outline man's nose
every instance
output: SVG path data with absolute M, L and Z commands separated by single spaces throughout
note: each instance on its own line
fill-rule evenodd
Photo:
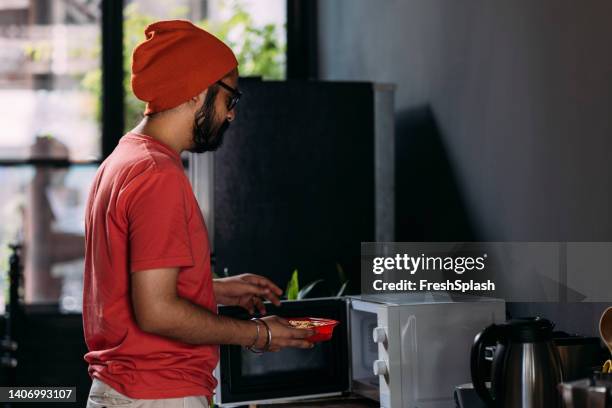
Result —
M 232 122 L 235 118 L 235 108 L 231 109 L 233 110 L 228 111 L 227 115 L 226 117 L 229 122 Z

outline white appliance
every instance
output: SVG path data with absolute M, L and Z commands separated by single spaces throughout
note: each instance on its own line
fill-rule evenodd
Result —
M 350 337 L 353 392 L 376 397 L 383 408 L 454 408 L 453 392 L 456 385 L 470 382 L 470 351 L 475 335 L 488 325 L 505 321 L 505 304 L 504 300 L 480 297 L 451 295 L 444 293 L 427 293 L 421 294 L 383 295 L 355 297 L 350 298 Z
M 455 408 L 453 396 L 456 385 L 470 382 L 470 351 L 475 336 L 487 326 L 505 321 L 505 301 L 498 299 L 437 293 L 413 294 L 352 296 L 341 298 L 324 298 L 295 301 L 284 301 L 280 308 L 267 304 L 268 313 L 284 316 L 312 316 L 332 318 L 340 321 L 331 340 L 308 350 L 286 348 L 278 352 L 255 356 L 237 346 L 221 346 L 221 357 L 215 375 L 220 380 L 215 399 L 220 407 L 232 407 L 334 396 L 352 392 L 380 402 L 380 406 L 386 408 Z M 234 307 L 221 307 L 219 313 L 239 318 L 246 318 L 244 310 Z

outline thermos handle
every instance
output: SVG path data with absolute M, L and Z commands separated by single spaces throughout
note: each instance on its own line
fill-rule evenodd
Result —
M 498 335 L 498 325 L 492 324 L 476 335 L 472 346 L 470 360 L 471 358 L 471 373 L 472 381 L 475 391 L 484 403 L 489 407 L 495 407 L 495 401 L 488 389 L 487 389 L 485 381 L 486 374 L 485 370 L 486 366 L 485 362 L 484 353 L 487 346 L 494 343 L 497 339 Z

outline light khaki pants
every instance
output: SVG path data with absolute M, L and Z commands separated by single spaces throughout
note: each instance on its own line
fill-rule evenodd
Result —
M 193 396 L 177 398 L 159 399 L 134 399 L 126 396 L 118 392 L 108 385 L 94 377 L 87 402 L 87 408 L 209 408 L 207 398 L 203 396 Z

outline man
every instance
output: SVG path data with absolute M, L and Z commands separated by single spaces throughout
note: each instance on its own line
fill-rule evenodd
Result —
M 256 351 L 277 351 L 284 347 L 313 347 L 306 339 L 313 331 L 294 329 L 283 319 L 271 315 L 260 320 L 242 321 L 217 315 L 216 304 L 239 305 L 251 312 L 265 312 L 262 298 L 278 305 L 282 291 L 267 278 L 249 274 L 212 280 L 208 236 L 202 215 L 183 169 L 180 154 L 186 150 L 199 153 L 216 149 L 221 145 L 223 133 L 235 116 L 235 106 L 239 99 L 237 61 L 231 50 L 215 37 L 186 21 L 161 21 L 146 27 L 146 40 L 133 51 L 132 86 L 135 95 L 147 103 L 144 119 L 130 132 L 123 136 L 115 150 L 100 166 L 91 189 L 86 210 L 86 250 L 83 303 L 84 334 L 89 351 L 85 356 L 93 382 L 87 407 L 207 407 L 216 385 L 212 372 L 218 361 L 218 344 L 244 345 Z

